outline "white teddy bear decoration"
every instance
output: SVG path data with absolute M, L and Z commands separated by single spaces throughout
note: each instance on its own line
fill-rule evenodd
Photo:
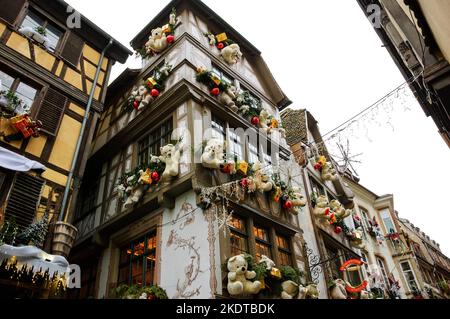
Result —
M 230 258 L 227 263 L 228 273 L 228 280 L 227 289 L 229 294 L 233 296 L 244 295 L 251 295 L 258 294 L 261 289 L 261 282 L 256 280 L 254 281 L 250 281 L 255 278 L 257 274 L 253 271 L 248 271 L 248 264 L 243 254 L 241 254 Z
M 201 158 L 201 162 L 204 167 L 212 169 L 219 169 L 224 162 L 224 148 L 223 141 L 215 138 L 211 138 L 207 143 L 202 154 Z
M 242 53 L 241 53 L 239 45 L 235 43 L 234 43 L 227 46 L 221 50 L 221 55 L 222 57 L 228 64 L 233 65 L 237 63 L 242 57 Z

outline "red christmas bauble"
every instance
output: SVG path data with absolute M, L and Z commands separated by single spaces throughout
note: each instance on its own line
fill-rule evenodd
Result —
M 218 96 L 220 93 L 220 89 L 216 87 L 216 88 L 211 89 L 210 93 L 214 96 Z
M 245 188 L 248 187 L 248 180 L 249 179 L 245 178 L 240 181 L 240 185 Z
M 160 92 L 156 89 L 152 89 L 150 93 L 152 97 L 156 98 L 157 97 L 159 96 Z
M 283 208 L 290 210 L 288 209 L 292 209 L 293 205 L 291 201 L 290 200 L 286 200 L 288 201 L 285 201 L 283 206 L 285 207 Z
M 251 122 L 253 125 L 257 125 L 261 122 L 260 121 L 259 117 L 255 116 L 253 117 L 252 117 Z
M 133 107 L 134 109 L 138 109 L 139 105 L 139 102 L 138 101 L 134 101 L 133 103 Z
M 172 35 L 168 35 L 167 38 L 167 42 L 169 43 L 173 43 L 175 41 L 175 37 Z
M 342 228 L 340 226 L 336 226 L 334 230 L 334 231 L 336 234 L 340 234 L 342 232 Z
M 159 180 L 159 174 L 155 171 L 156 172 L 152 172 L 151 177 L 152 180 L 156 182 L 157 181 Z
M 224 48 L 224 44 L 221 42 L 217 44 L 217 48 L 220 50 L 222 50 Z

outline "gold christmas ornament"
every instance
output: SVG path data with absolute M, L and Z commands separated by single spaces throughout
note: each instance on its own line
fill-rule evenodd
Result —
M 227 40 L 228 39 L 226 33 L 224 32 L 222 33 L 221 33 L 217 35 L 216 34 L 216 38 L 217 42 L 222 42 Z

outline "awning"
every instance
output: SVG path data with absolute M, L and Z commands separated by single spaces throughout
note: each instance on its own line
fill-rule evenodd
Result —
M 0 166 L 7 169 L 16 171 L 25 172 L 32 170 L 46 170 L 46 167 L 38 162 L 31 160 L 27 159 L 27 158 L 16 153 L 8 150 L 6 148 L 0 147 Z

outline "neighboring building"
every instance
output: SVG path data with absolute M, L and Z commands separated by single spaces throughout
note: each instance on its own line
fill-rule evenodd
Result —
M 363 10 L 374 25 L 374 29 L 377 33 L 404 77 L 408 80 L 415 79 L 410 86 L 426 115 L 432 117 L 438 128 L 440 134 L 450 148 L 450 40 L 448 36 L 450 25 L 448 14 L 450 10 L 450 3 L 446 1 L 434 0 L 357 0 Z M 380 20 L 375 14 L 381 9 Z
M 283 138 L 275 140 L 272 135 L 260 134 L 257 128 L 241 115 L 232 111 L 215 97 L 212 90 L 195 79 L 200 66 L 212 71 L 217 78 L 235 86 L 239 92 L 247 92 L 253 101 L 258 101 L 279 121 L 279 111 L 290 103 L 275 81 L 257 49 L 214 12 L 199 1 L 172 1 L 130 42 L 136 51 L 143 47 L 153 29 L 166 24 L 174 7 L 181 20 L 168 47 L 144 61 L 141 70 L 126 70 L 109 87 L 105 109 L 97 125 L 78 203 L 78 209 L 72 220 L 80 231 L 70 258 L 88 272 L 76 297 L 83 298 L 90 296 L 98 298 L 114 296 L 114 289 L 120 284 L 146 286 L 158 284 L 166 290 L 169 298 L 216 298 L 227 297 L 227 273 L 222 267 L 229 257 L 242 253 L 250 253 L 257 261 L 263 254 L 272 259 L 278 267 L 288 265 L 307 270 L 303 249 L 302 231 L 297 217 L 280 208 L 280 204 L 269 199 L 269 194 L 258 192 L 251 196 L 241 192 L 233 198 L 223 187 L 217 203 L 206 209 L 202 191 L 210 187 L 227 185 L 234 180 L 229 174 L 207 168 L 193 160 L 202 154 L 202 141 L 208 142 L 212 137 L 220 141 L 227 141 L 228 151 L 237 159 L 252 163 L 259 159 L 266 172 L 277 166 L 291 166 L 290 151 Z M 171 180 L 150 185 L 149 190 L 131 201 L 130 196 L 124 199 L 117 181 L 124 173 L 152 162 L 152 156 L 167 155 L 161 149 L 180 136 L 171 134 L 177 130 L 183 134 L 187 129 L 191 134 L 181 142 L 186 145 Z M 220 58 L 220 50 L 210 44 L 206 32 L 223 33 L 240 45 L 242 56 L 238 63 L 231 65 Z M 147 89 L 140 84 L 144 81 L 147 87 L 162 74 L 155 74 L 160 67 L 166 70 L 166 63 L 171 65 L 171 72 L 158 96 L 140 110 L 129 109 L 131 101 L 138 108 L 135 97 Z M 227 128 L 244 128 L 258 136 L 260 142 L 267 140 L 274 142 L 264 149 L 259 143 L 240 143 L 239 137 Z M 172 157 L 177 157 L 177 146 L 173 146 Z M 226 221 L 222 218 L 232 212 L 232 218 Z M 281 178 L 286 181 L 286 174 L 280 171 Z M 303 186 L 301 180 L 292 184 Z M 204 137 L 204 133 L 209 130 L 211 135 Z M 296 163 L 293 169 L 300 170 Z M 262 294 L 267 297 L 268 289 Z
M 446 299 L 450 298 L 450 292 L 449 288 L 450 280 L 450 259 L 441 252 L 439 245 L 428 236 L 406 219 L 397 217 L 398 221 L 410 250 L 410 255 L 408 259 L 399 258 L 398 263 L 404 275 L 404 280 L 408 283 L 407 287 L 409 287 L 408 296 L 413 295 L 415 287 L 416 291 L 416 296 L 419 292 L 424 298 L 435 298 Z
M 61 217 L 61 203 L 82 125 L 92 86 L 95 86 L 87 128 L 82 136 L 82 145 L 73 176 L 73 182 L 76 188 L 83 173 L 87 153 L 94 130 L 96 121 L 102 111 L 111 69 L 115 62 L 124 63 L 131 52 L 115 40 L 101 60 L 101 53 L 113 38 L 84 17 L 75 13 L 81 24 L 79 28 L 69 28 L 66 22 L 73 11 L 68 11 L 68 4 L 63 1 L 1 0 L 0 5 L 0 73 L 1 92 L 0 183 L 0 226 L 4 219 L 14 217 L 18 225 L 18 233 L 47 213 L 51 226 Z M 21 121 L 23 133 L 14 128 L 14 123 L 21 114 L 30 113 L 31 119 L 43 122 L 39 137 L 25 136 L 32 128 L 27 120 Z M 45 245 L 45 250 L 50 253 L 52 227 Z M 96 72 L 99 67 L 98 81 L 93 85 Z M 77 190 L 71 189 L 69 195 Z
M 347 235 L 346 230 L 350 231 L 354 230 L 355 226 L 352 215 L 345 217 L 339 227 L 340 231 L 328 222 L 322 222 L 315 214 L 314 199 L 321 195 L 325 196 L 328 205 L 332 200 L 338 200 L 346 209 L 356 209 L 355 196 L 351 188 L 346 184 L 344 179 L 337 175 L 334 181 L 324 180 L 318 170 L 314 168 L 315 159 L 322 154 L 331 164 L 332 160 L 324 144 L 315 119 L 308 110 L 296 110 L 288 109 L 282 112 L 283 124 L 286 130 L 287 141 L 298 163 L 303 166 L 303 176 L 309 207 L 310 214 L 305 213 L 299 216 L 304 235 L 305 241 L 310 249 L 310 266 L 311 276 L 318 282 L 321 293 L 321 298 L 331 298 L 328 286 L 333 280 L 341 278 L 356 286 L 365 280 L 364 267 L 349 272 L 340 270 L 341 265 L 346 261 L 352 259 L 364 259 L 363 251 L 354 245 Z
M 401 271 L 393 256 L 403 256 L 407 251 L 406 245 L 401 241 L 395 243 L 386 237 L 401 233 L 401 231 L 395 217 L 394 202 L 393 195 L 378 196 L 359 183 L 359 179 L 350 174 L 346 174 L 344 180 L 352 190 L 354 194 L 355 209 L 355 222 L 360 224 L 364 232 L 365 248 L 363 249 L 361 257 L 367 264 L 364 268 L 364 273 L 365 277 L 369 282 L 369 288 L 381 296 L 389 298 L 397 296 L 403 299 L 406 298 L 407 285 L 401 276 Z M 376 269 L 380 278 L 370 278 L 370 276 Z M 373 267 L 374 264 L 377 268 Z

